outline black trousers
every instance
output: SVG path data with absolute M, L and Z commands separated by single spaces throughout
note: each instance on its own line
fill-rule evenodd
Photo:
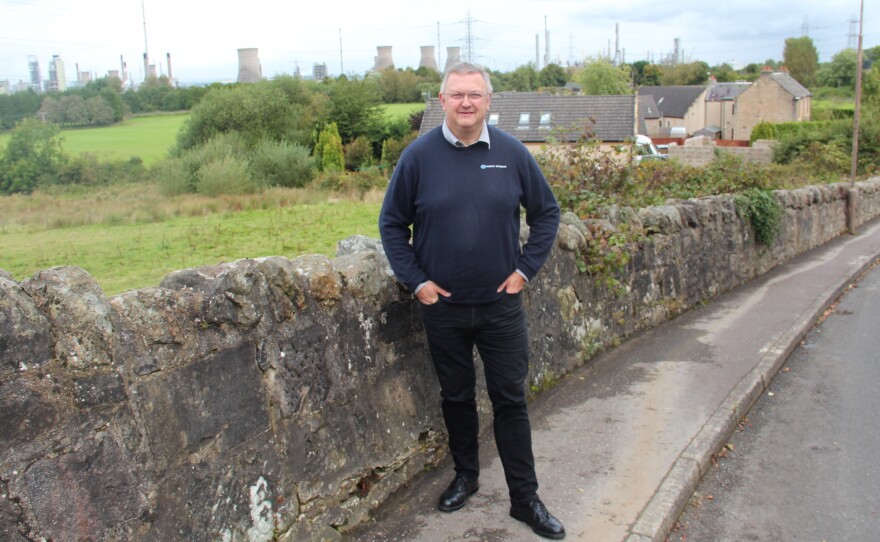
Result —
M 477 479 L 479 475 L 478 443 L 479 423 L 476 405 L 476 374 L 473 351 L 475 345 L 484 364 L 488 395 L 492 403 L 495 439 L 512 503 L 524 503 L 536 497 L 538 486 L 536 477 L 525 391 L 525 381 L 528 371 L 528 333 L 520 294 L 505 294 L 498 302 L 478 305 L 461 305 L 440 301 L 430 306 L 422 305 L 422 314 L 430 351 L 441 389 L 442 411 L 449 438 L 449 446 L 456 472 Z

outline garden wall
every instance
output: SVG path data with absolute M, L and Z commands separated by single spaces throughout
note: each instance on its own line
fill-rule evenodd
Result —
M 675 159 L 687 165 L 699 167 L 705 166 L 715 159 L 717 153 L 729 154 L 735 156 L 745 163 L 751 163 L 768 164 L 772 162 L 774 153 L 773 146 L 775 142 L 767 140 L 756 141 L 752 147 L 730 146 L 721 145 L 707 137 L 701 136 L 685 140 L 685 145 L 669 145 L 668 152 L 670 159 Z
M 340 243 L 340 257 L 271 257 L 179 271 L 168 275 L 160 285 L 106 298 L 94 280 L 78 267 L 51 268 L 19 283 L 0 270 L 0 537 L 9 540 L 335 540 L 343 530 L 360 522 L 390 494 L 446 456 L 436 383 L 424 342 L 416 301 L 393 280 L 377 241 L 356 237 Z M 550 259 L 524 295 L 532 338 L 531 390 L 546 389 L 598 351 L 689 309 L 845 232 L 847 184 L 775 193 L 785 212 L 781 231 L 772 247 L 755 246 L 751 230 L 728 195 L 685 201 L 639 210 L 611 209 L 607 220 L 584 221 L 566 214 Z M 589 238 L 622 222 L 643 226 L 648 234 L 614 288 L 580 271 Z M 880 178 L 858 184 L 859 223 L 880 216 Z M 484 392 L 479 400 L 485 425 L 491 417 Z

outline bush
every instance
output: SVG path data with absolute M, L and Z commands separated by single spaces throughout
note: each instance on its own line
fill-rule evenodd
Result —
M 181 158 L 169 158 L 158 163 L 154 166 L 151 172 L 151 176 L 158 184 L 161 193 L 166 196 L 176 196 L 184 194 L 196 192 L 196 177 L 188 173 Z
M 179 154 L 209 141 L 218 135 L 236 132 L 252 145 L 262 139 L 267 138 L 275 140 L 302 141 L 304 135 L 298 121 L 302 117 L 279 86 L 264 82 L 234 87 L 213 88 L 192 110 L 190 117 L 179 134 L 175 152 Z
M 145 177 L 146 170 L 140 157 L 133 157 L 128 160 L 99 161 L 95 155 L 88 153 L 84 153 L 70 158 L 60 167 L 57 179 L 58 184 L 74 184 L 91 185 L 110 184 L 120 182 L 137 182 Z
M 286 142 L 277 142 L 265 139 L 255 146 L 250 164 L 250 169 L 254 180 L 262 186 L 301 187 L 308 185 L 314 178 L 315 173 L 314 160 L 309 154 L 309 150 L 298 144 Z
M 234 156 L 225 156 L 205 164 L 198 170 L 196 188 L 198 193 L 208 196 L 214 196 L 225 194 L 231 195 L 249 193 L 254 192 L 254 184 L 250 176 L 247 161 L 241 159 Z
M 52 124 L 44 123 L 32 118 L 27 118 L 16 125 L 0 157 L 0 194 L 31 193 L 38 185 L 56 182 L 59 171 L 66 159 L 62 149 L 62 140 L 58 127 Z
M 349 143 L 344 146 L 345 166 L 347 170 L 356 170 L 365 166 L 369 166 L 373 165 L 373 151 L 372 146 L 367 138 L 363 136 L 359 136 Z

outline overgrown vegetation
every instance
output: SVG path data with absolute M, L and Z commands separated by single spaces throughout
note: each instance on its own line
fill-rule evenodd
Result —
M 755 236 L 755 240 L 760 244 L 767 246 L 771 245 L 779 228 L 782 210 L 778 202 L 770 191 L 752 187 L 736 196 L 736 204 L 743 214 L 748 218 Z

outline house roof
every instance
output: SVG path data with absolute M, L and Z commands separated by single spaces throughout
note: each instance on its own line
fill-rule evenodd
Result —
M 706 90 L 707 86 L 701 86 L 694 85 L 690 86 L 641 86 L 638 91 L 639 96 L 648 95 L 653 96 L 661 113 L 665 117 L 684 118 L 692 105 Z
M 810 92 L 787 72 L 773 72 L 768 75 L 787 91 L 795 97 L 799 99 L 811 96 Z
M 651 95 L 645 95 L 641 96 L 638 96 L 638 134 L 648 134 L 646 119 L 656 120 L 661 118 L 661 115 L 653 96 Z
M 580 96 L 563 96 L 535 93 L 502 92 L 492 95 L 489 122 L 523 142 L 545 142 L 551 135 L 560 139 L 574 140 L 584 135 L 585 129 L 592 136 L 604 141 L 622 141 L 635 137 L 635 95 Z M 420 129 L 420 136 L 443 122 L 444 114 L 438 98 L 428 100 Z M 523 114 L 528 114 L 527 121 Z
M 709 102 L 733 100 L 740 94 L 751 86 L 751 83 L 747 82 L 729 82 L 717 83 L 709 84 L 706 101 Z

